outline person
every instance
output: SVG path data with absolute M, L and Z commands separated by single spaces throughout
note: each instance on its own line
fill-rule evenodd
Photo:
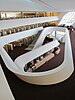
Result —
M 27 69 L 27 65 L 24 66 L 24 71 L 27 72 L 28 68 Z
M 30 62 L 28 62 L 27 65 L 28 68 L 32 68 L 32 63 Z
M 58 49 L 58 47 L 55 47 L 53 52 L 55 55 L 55 53 Z
M 29 62 L 25 65 L 24 70 L 26 73 L 27 71 L 27 70 L 32 68 L 32 64 L 33 63 Z
M 70 26 L 69 31 L 71 34 L 73 31 L 73 26 Z

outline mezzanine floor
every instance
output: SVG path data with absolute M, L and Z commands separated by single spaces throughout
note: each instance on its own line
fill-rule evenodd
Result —
M 65 81 L 55 85 L 44 86 L 34 85 L 27 83 L 22 81 L 18 78 L 11 72 L 7 69 L 1 59 L 2 69 L 3 67 L 3 69 L 9 84 L 15 98 L 15 100 L 26 100 L 24 99 L 29 100 L 42 100 L 40 99 L 47 100 L 56 100 L 54 99 L 59 100 L 74 100 L 75 88 L 75 71 L 70 78 Z M 75 66 L 75 32 L 73 33 L 71 33 L 71 37 L 73 52 L 74 64 Z M 56 58 L 57 62 L 59 62 L 58 58 L 57 60 Z

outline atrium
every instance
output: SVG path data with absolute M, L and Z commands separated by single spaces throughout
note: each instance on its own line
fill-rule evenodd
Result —
M 75 63 L 75 11 L 75 7 L 74 5 L 75 1 L 73 0 L 69 1 L 69 0 L 64 1 L 54 0 L 12 0 L 14 1 L 7 0 L 7 3 L 3 0 L 1 1 L 0 2 L 0 89 L 0 99 L 3 100 L 33 100 L 42 100 L 40 99 L 47 100 L 56 100 L 54 99 L 63 100 L 74 100 L 75 84 L 74 86 L 75 80 L 75 73 L 74 69 Z

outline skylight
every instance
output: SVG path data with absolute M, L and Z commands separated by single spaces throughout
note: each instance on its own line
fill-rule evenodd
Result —
M 62 25 L 65 24 L 67 26 L 73 25 L 75 21 L 75 12 L 69 12 L 65 14 L 62 19 L 58 25 Z

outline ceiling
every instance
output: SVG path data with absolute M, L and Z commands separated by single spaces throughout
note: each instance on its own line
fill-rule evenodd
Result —
M 75 0 L 0 0 L 0 11 L 48 11 L 57 12 L 61 12 L 74 11 L 75 9 Z

